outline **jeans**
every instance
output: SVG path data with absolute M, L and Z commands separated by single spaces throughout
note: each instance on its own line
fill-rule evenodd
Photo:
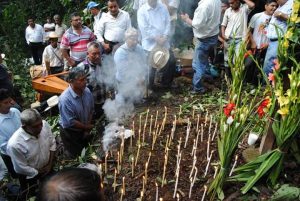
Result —
M 208 61 L 210 49 L 214 47 L 217 43 L 218 39 L 218 34 L 214 36 L 203 39 L 198 39 L 199 41 L 195 49 L 192 65 L 194 71 L 193 80 L 193 90 L 200 91 L 204 89 L 201 83 L 202 78 L 205 74 L 209 74 L 209 61 Z
M 263 68 L 263 70 L 267 77 L 268 77 L 269 73 L 271 73 L 273 72 L 273 68 L 275 64 L 273 62 L 277 57 L 278 41 L 270 41 L 269 44 L 265 58 Z

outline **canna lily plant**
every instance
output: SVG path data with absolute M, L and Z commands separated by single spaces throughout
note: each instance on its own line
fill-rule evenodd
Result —
M 283 162 L 288 151 L 291 147 L 300 126 L 300 63 L 295 58 L 295 47 L 299 41 L 299 31 L 289 32 L 292 30 L 296 30 L 300 22 L 299 19 L 299 14 L 300 0 L 294 1 L 293 13 L 291 17 L 288 30 L 284 38 L 279 41 L 278 56 L 278 60 L 275 60 L 275 66 L 272 73 L 269 78 L 274 88 L 274 98 L 277 104 L 274 115 L 274 119 L 272 125 L 272 129 L 275 136 L 277 148 L 260 156 L 256 159 L 234 170 L 236 175 L 230 178 L 230 180 L 245 182 L 245 186 L 241 189 L 243 193 L 247 193 L 263 176 L 267 176 L 270 183 L 274 186 L 282 169 Z M 287 71 L 289 84 L 290 85 L 286 86 L 286 81 L 282 78 Z M 287 43 L 293 43 L 286 48 Z

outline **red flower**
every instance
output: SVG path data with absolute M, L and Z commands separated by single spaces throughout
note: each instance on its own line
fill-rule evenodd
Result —
M 267 98 L 265 99 L 264 99 L 258 107 L 257 111 L 259 118 L 262 118 L 265 114 L 264 107 L 265 109 L 268 105 L 270 101 L 270 100 L 271 99 Z
M 280 66 L 279 61 L 278 63 L 278 59 L 274 59 L 273 62 L 275 65 L 273 70 L 277 70 L 275 71 L 279 70 Z
M 245 59 L 251 55 L 253 55 L 252 50 L 248 50 L 245 54 L 244 57 Z
M 273 73 L 269 73 L 268 76 L 268 80 L 271 81 L 273 87 L 274 85 L 275 87 L 275 77 Z
M 233 103 L 228 103 L 223 109 L 225 116 L 227 117 L 231 116 L 232 109 L 233 111 L 235 107 L 235 104 Z

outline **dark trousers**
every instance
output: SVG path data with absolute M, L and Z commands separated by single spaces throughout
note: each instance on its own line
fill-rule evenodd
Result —
M 36 65 L 41 65 L 42 63 L 42 56 L 44 48 L 44 46 L 42 42 L 34 43 L 30 42 L 29 46 L 30 48 L 31 54 L 33 58 L 35 66 Z
M 75 158 L 79 156 L 80 156 L 81 152 L 84 147 L 87 147 L 90 140 L 90 139 L 84 137 L 84 131 L 82 130 L 71 128 L 64 128 L 60 126 L 60 132 L 61 138 L 63 143 L 66 156 L 71 158 Z
M 64 67 L 62 66 L 57 66 L 53 67 L 50 67 L 50 73 L 53 74 L 61 73 L 64 69 Z
M 18 178 L 18 176 L 13 167 L 13 166 L 10 156 L 6 155 L 1 153 L 1 156 L 5 164 L 8 171 L 8 172 L 12 178 Z

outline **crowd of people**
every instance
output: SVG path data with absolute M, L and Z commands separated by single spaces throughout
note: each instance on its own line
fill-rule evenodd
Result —
M 34 16 L 29 18 L 25 36 L 35 65 L 43 65 L 47 74 L 56 74 L 65 70 L 69 71 L 68 78 L 69 86 L 59 97 L 58 105 L 60 117 L 59 119 L 60 133 L 66 157 L 75 158 L 79 156 L 83 148 L 89 144 L 91 139 L 91 131 L 94 127 L 93 121 L 102 110 L 102 106 L 107 98 L 107 93 L 112 87 L 116 94 L 116 98 L 131 102 L 138 102 L 157 86 L 170 87 L 174 86 L 173 80 L 175 72 L 175 59 L 171 48 L 174 44 L 172 37 L 175 31 L 177 16 L 192 28 L 196 42 L 192 65 L 194 71 L 192 85 L 192 92 L 197 94 L 207 92 L 202 82 L 205 77 L 210 76 L 209 65 L 212 50 L 219 48 L 224 49 L 224 66 L 228 69 L 228 47 L 234 43 L 237 53 L 240 43 L 249 39 L 249 49 L 252 53 L 263 65 L 263 70 L 266 75 L 272 71 L 277 54 L 278 41 L 284 34 L 287 28 L 287 21 L 292 10 L 293 0 L 265 0 L 265 11 L 254 14 L 250 20 L 248 16 L 255 6 L 254 2 L 250 0 L 230 0 L 226 1 L 214 0 L 200 0 L 192 19 L 185 13 L 178 14 L 179 0 L 135 0 L 133 7 L 136 13 L 137 21 L 137 28 L 133 27 L 129 13 L 119 8 L 118 2 L 114 0 L 108 0 L 107 5 L 108 12 L 103 12 L 98 3 L 92 1 L 87 4 L 87 8 L 93 17 L 93 22 L 90 28 L 84 25 L 80 13 L 72 13 L 70 17 L 70 28 L 63 24 L 60 15 L 54 15 L 54 24 L 51 17 L 47 17 L 47 22 L 43 27 L 35 22 Z M 36 109 L 26 109 L 20 113 L 20 106 L 13 99 L 11 78 L 3 64 L 0 64 L 0 146 L 1 156 L 11 177 L 20 179 L 21 199 L 26 197 L 37 183 L 53 173 L 54 155 L 56 148 L 56 142 L 49 125 Z M 100 177 L 92 171 L 86 170 L 71 169 L 60 172 L 51 177 L 42 187 L 40 191 L 39 200 L 61 200 L 57 197 L 71 197 L 75 200 L 103 200 L 100 190 Z M 85 198 L 75 197 L 81 195 Z M 47 40 L 48 46 L 44 46 Z

